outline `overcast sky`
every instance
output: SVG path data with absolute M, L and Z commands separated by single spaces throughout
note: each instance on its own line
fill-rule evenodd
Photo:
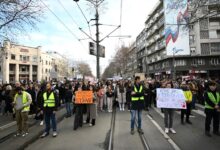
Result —
M 38 26 L 38 30 L 32 31 L 29 32 L 29 36 L 21 37 L 19 39 L 19 44 L 21 44 L 35 47 L 36 46 L 42 46 L 43 51 L 56 51 L 75 61 L 85 61 L 89 64 L 92 69 L 93 74 L 96 75 L 96 57 L 89 55 L 88 44 L 91 40 L 84 40 L 79 42 L 78 39 L 83 39 L 87 37 L 77 28 L 82 28 L 86 33 L 90 34 L 89 29 L 87 23 L 84 18 L 76 4 L 73 0 L 43 0 L 46 4 L 59 18 L 72 32 L 68 31 L 63 24 L 59 22 L 57 18 L 46 8 L 45 16 L 42 22 Z M 118 47 L 122 44 L 128 45 L 134 41 L 136 37 L 144 28 L 144 23 L 148 15 L 152 10 L 156 4 L 160 0 L 122 0 L 122 13 L 121 28 L 112 34 L 113 36 L 122 35 L 131 35 L 131 38 L 126 38 L 122 39 L 116 38 L 107 38 L 100 44 L 105 46 L 106 50 L 106 58 L 100 58 L 100 62 L 101 72 L 102 73 L 113 57 Z M 105 0 L 104 3 L 100 9 L 100 23 L 105 24 L 116 25 L 116 26 L 120 24 L 120 16 L 121 0 Z M 88 20 L 93 19 L 95 13 L 93 9 L 89 7 L 87 0 L 80 0 L 78 3 L 85 15 Z M 116 28 L 113 26 L 100 26 L 100 38 L 102 38 Z M 95 38 L 95 29 L 94 22 L 91 22 L 91 32 L 93 37 Z

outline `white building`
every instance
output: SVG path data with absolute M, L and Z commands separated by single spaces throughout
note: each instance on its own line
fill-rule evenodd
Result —
M 18 81 L 40 81 L 44 80 L 45 81 L 49 81 L 53 79 L 56 79 L 61 81 L 64 80 L 64 77 L 67 77 L 69 69 L 68 64 L 68 59 L 61 55 L 56 52 L 43 52 L 42 53 L 40 45 L 39 47 L 32 47 L 15 44 L 8 41 L 4 41 L 2 48 L 1 46 L 0 57 L 0 81 L 4 83 L 14 83 Z

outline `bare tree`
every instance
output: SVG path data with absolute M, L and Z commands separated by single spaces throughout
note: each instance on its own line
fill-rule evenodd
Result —
M 17 34 L 23 34 L 27 32 L 27 28 L 36 29 L 36 23 L 41 21 L 42 16 L 44 11 L 44 7 L 41 4 L 39 0 L 0 0 L 0 40 L 3 39 L 16 39 Z
M 81 75 L 82 74 L 84 76 L 93 76 L 92 73 L 90 66 L 86 63 L 82 62 L 77 64 L 77 69 Z

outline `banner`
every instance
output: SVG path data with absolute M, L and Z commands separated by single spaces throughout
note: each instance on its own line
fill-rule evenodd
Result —
M 93 92 L 91 91 L 76 91 L 75 102 L 77 104 L 92 104 L 93 102 Z
M 171 56 L 178 55 L 190 55 L 189 36 L 189 18 L 187 6 L 188 6 L 188 0 L 164 0 L 165 21 L 165 33 L 166 49 L 167 55 Z
M 179 89 L 163 88 L 159 88 L 155 89 L 157 90 L 157 107 L 160 108 L 167 108 L 182 109 L 186 109 L 186 99 L 184 95 L 183 90 Z

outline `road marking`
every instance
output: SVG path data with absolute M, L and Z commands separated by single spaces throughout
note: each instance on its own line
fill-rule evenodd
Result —
M 175 150 L 181 150 L 179 146 L 167 135 L 169 134 L 166 134 L 157 122 L 149 115 L 146 116 L 150 119 L 150 120 L 157 128 L 164 137 L 166 140 L 167 138 L 167 140 L 171 145 L 174 149 Z
M 3 130 L 10 127 L 15 125 L 16 123 L 16 121 L 14 121 L 12 122 L 7 124 L 0 127 L 0 130 Z
M 195 103 L 196 107 L 198 107 L 204 110 L 206 108 L 202 105 L 200 104 L 196 104 Z
M 206 114 L 205 116 L 204 111 L 198 110 L 191 110 L 194 112 L 204 117 L 206 117 Z

